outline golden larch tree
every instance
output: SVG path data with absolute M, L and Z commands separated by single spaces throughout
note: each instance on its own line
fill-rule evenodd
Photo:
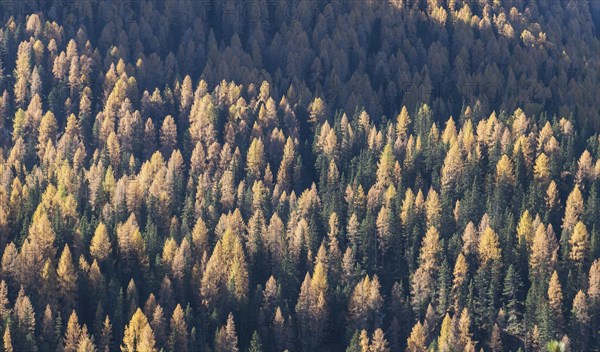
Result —
M 156 352 L 154 335 L 147 318 L 139 308 L 138 308 L 125 328 L 123 339 L 123 344 L 121 347 L 121 352 Z
M 407 341 L 407 351 L 412 352 L 425 352 L 427 347 L 426 346 L 426 334 L 423 326 L 419 320 L 413 327 L 409 337 Z

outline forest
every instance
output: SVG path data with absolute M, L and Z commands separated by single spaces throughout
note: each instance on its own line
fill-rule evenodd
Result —
M 0 1 L 0 352 L 307 352 L 600 351 L 600 1 L 590 0 L 47 0 Z

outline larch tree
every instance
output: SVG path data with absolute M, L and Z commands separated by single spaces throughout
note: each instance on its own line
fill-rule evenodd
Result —
M 304 280 L 301 286 L 299 295 L 295 309 L 298 321 L 299 335 L 304 346 L 309 349 L 314 348 L 320 343 L 321 332 L 316 329 L 322 329 L 325 321 L 326 305 L 324 292 L 319 290 L 319 283 L 307 272 Z M 315 285 L 312 284 L 314 280 Z
M 106 149 L 110 164 L 115 170 L 121 170 L 121 159 L 122 155 L 121 145 L 115 132 L 111 131 L 107 138 L 106 145 Z
M 316 97 L 312 102 L 309 107 L 309 121 L 314 128 L 319 125 L 322 124 L 324 119 L 325 119 L 326 109 L 325 103 L 320 97 Z
M 382 329 L 381 328 L 377 328 L 374 332 L 372 337 L 370 346 L 369 347 L 369 352 L 390 352 L 389 344 Z
M 93 338 L 88 332 L 86 325 L 83 325 L 81 332 L 81 335 L 77 345 L 77 352 L 95 352 L 97 351 L 96 346 L 93 340 Z
M 585 226 L 580 220 L 575 226 L 572 234 L 569 240 L 570 250 L 569 254 L 569 258 L 579 267 L 583 266 L 584 263 L 587 259 L 590 246 L 590 241 L 589 234 Z
M 21 275 L 23 282 L 31 285 L 35 279 L 35 275 L 32 276 L 31 273 L 39 273 L 45 260 L 46 259 L 54 259 L 56 251 L 54 244 L 56 236 L 46 212 L 40 209 L 35 213 L 31 224 L 29 228 L 28 235 L 21 249 L 22 265 L 23 263 Z
M 534 239 L 535 230 L 533 226 L 533 219 L 528 210 L 526 209 L 522 214 L 517 227 L 517 234 L 519 243 L 526 243 L 529 245 L 531 245 Z
M 578 161 L 577 165 L 578 167 L 575 177 L 577 185 L 581 185 L 591 177 L 593 172 L 592 157 L 588 150 L 584 150 Z
M 280 165 L 278 170 L 276 179 L 278 184 L 281 188 L 287 192 L 291 190 L 293 179 L 293 170 L 296 157 L 295 153 L 295 146 L 294 142 L 291 137 L 288 137 L 285 144 L 281 161 Z
M 156 148 L 156 128 L 152 119 L 148 118 L 144 126 L 143 139 L 144 140 L 143 147 L 143 155 L 145 159 L 149 159 Z
M 488 227 L 483 231 L 480 239 L 478 249 L 479 259 L 481 264 L 485 265 L 491 262 L 495 262 L 501 258 L 501 253 L 498 236 L 495 231 Z
M 411 121 L 407 108 L 404 105 L 396 118 L 396 133 L 397 137 L 401 143 L 405 143 L 409 131 L 408 131 Z
M 381 252 L 382 260 L 381 258 L 382 263 L 385 263 L 386 251 L 387 253 L 393 241 L 392 234 L 393 227 L 392 216 L 391 211 L 386 207 L 382 207 L 379 212 L 377 216 L 376 222 L 378 239 L 379 248 Z
M 57 122 L 55 116 L 52 112 L 48 111 L 43 117 L 40 124 L 38 135 L 38 143 L 37 148 L 38 152 L 38 156 L 44 156 L 45 150 L 49 140 L 50 141 L 55 144 L 58 128 Z
M 454 326 L 453 320 L 447 312 L 441 324 L 440 334 L 437 341 L 438 348 L 440 352 L 445 352 L 452 351 L 455 345 L 455 341 Z
M 126 222 L 118 225 L 116 229 L 117 245 L 118 253 L 124 267 L 125 272 L 130 272 L 134 271 L 137 263 L 142 269 L 148 266 L 148 260 L 146 252 L 146 245 L 143 239 L 134 213 L 132 213 Z
M 453 277 L 451 293 L 454 301 L 454 306 L 457 311 L 464 303 L 463 301 L 466 296 L 468 267 L 468 264 L 465 257 L 463 253 L 459 253 L 454 268 L 453 273 Z
M 557 208 L 559 204 L 560 200 L 558 192 L 558 187 L 556 183 L 557 182 L 551 181 L 546 191 L 545 200 L 545 204 L 546 208 L 549 213 L 553 213 Z
M 571 312 L 572 322 L 571 321 L 573 336 L 574 348 L 578 350 L 585 350 L 588 346 L 590 319 L 588 299 L 586 295 L 583 291 L 579 290 L 575 296 L 573 303 Z
M 98 352 L 110 352 L 113 344 L 113 339 L 112 324 L 108 315 L 107 315 L 104 320 L 101 331 L 98 338 Z
M 457 326 L 457 346 L 459 350 L 461 346 L 464 350 L 468 350 L 468 346 L 473 345 L 471 329 L 471 319 L 467 308 L 463 308 Z
M 514 169 L 512 162 L 509 157 L 504 153 L 496 165 L 496 182 L 500 184 L 506 184 L 511 185 L 515 182 L 515 178 L 513 169 Z
M 35 337 L 35 329 L 36 321 L 35 312 L 31 301 L 22 288 L 21 288 L 14 305 L 12 320 L 16 323 L 16 332 L 14 335 L 19 338 L 15 342 L 19 349 L 30 350 L 36 350 Z
M 5 327 L 5 331 L 3 337 L 3 347 L 5 352 L 13 352 L 14 350 L 13 346 L 12 341 L 10 326 Z
M 377 165 L 377 183 L 380 187 L 385 189 L 393 183 L 394 179 L 394 166 L 396 161 L 393 152 L 392 146 L 389 142 L 384 148 L 380 156 L 379 161 Z
M 463 161 L 460 149 L 458 143 L 454 142 L 450 147 L 445 157 L 443 166 L 441 174 L 441 184 L 443 188 L 455 187 L 462 174 Z
M 572 233 L 577 223 L 579 222 L 584 209 L 584 204 L 582 194 L 579 188 L 579 186 L 575 186 L 573 190 L 569 195 L 566 202 L 565 207 L 565 212 L 562 224 L 563 231 L 566 231 L 566 233 Z
M 73 310 L 70 315 L 68 321 L 67 326 L 63 340 L 63 350 L 66 352 L 77 352 L 78 346 L 79 341 L 81 336 L 81 327 L 79 324 L 78 317 L 75 311 Z
M 552 312 L 557 328 L 558 337 L 562 335 L 563 325 L 563 297 L 562 288 L 556 271 L 554 271 L 550 280 L 548 290 L 547 292 L 548 296 L 548 302 L 552 311 Z
M 91 255 L 101 263 L 105 261 L 112 253 L 112 248 L 107 229 L 106 225 L 102 222 L 100 222 L 97 227 L 95 231 L 91 241 L 89 250 Z
M 68 246 L 66 244 L 59 260 L 57 272 L 61 305 L 64 312 L 67 312 L 73 308 L 74 308 L 77 301 L 77 284 L 78 275 L 72 259 L 71 252 Z
M 58 334 L 56 333 L 54 317 L 52 309 L 50 305 L 46 305 L 42 319 L 41 328 L 41 349 L 51 349 L 56 347 L 57 337 Z
M 442 249 L 440 243 L 440 234 L 436 228 L 430 227 L 424 237 L 420 252 L 419 261 L 419 266 L 413 275 L 411 282 L 411 291 L 413 307 L 418 311 L 421 311 L 429 301 L 433 294 L 434 284 L 437 278 L 437 274 L 440 262 L 440 254 Z
M 175 351 L 181 351 L 185 352 L 189 350 L 188 346 L 188 342 L 189 338 L 188 333 L 187 324 L 185 320 L 184 312 L 180 304 L 178 304 L 175 309 L 171 318 L 170 324 L 169 349 Z
M 550 178 L 550 173 L 549 160 L 545 153 L 541 153 L 535 160 L 534 171 L 534 179 L 543 183 L 546 184 Z
M 380 293 L 380 286 L 378 278 L 376 276 L 371 280 L 367 274 L 355 287 L 350 297 L 350 300 L 348 304 L 348 317 L 350 325 L 352 331 L 366 329 L 371 330 L 380 323 L 379 318 L 380 310 L 383 305 L 383 300 Z
M 600 316 L 600 259 L 596 259 L 592 264 L 588 278 L 588 287 L 587 294 L 589 303 L 590 311 L 590 316 L 592 319 L 592 331 L 597 331 L 595 330 L 599 325 L 598 319 Z
M 229 313 L 226 324 L 217 330 L 215 341 L 215 352 L 238 352 L 238 341 L 236 329 L 233 314 Z
M 139 308 L 138 308 L 125 328 L 123 339 L 123 343 L 121 347 L 121 351 L 126 352 L 134 352 L 139 351 L 156 352 L 154 335 L 147 318 Z
M 23 106 L 27 100 L 31 74 L 31 42 L 24 41 L 20 43 L 18 48 L 16 65 L 14 74 L 15 78 L 15 83 L 14 87 L 15 101 L 19 106 Z
M 413 327 L 409 337 L 407 341 L 407 351 L 412 352 L 424 352 L 427 350 L 426 341 L 426 334 L 423 326 L 419 320 Z
M 250 145 L 247 156 L 246 167 L 248 174 L 252 180 L 256 180 L 260 178 L 263 173 L 266 164 L 266 160 L 264 146 L 262 139 L 254 139 Z
M 37 290 L 47 298 L 47 302 L 56 308 L 58 301 L 58 279 L 57 275 L 56 270 L 53 263 L 48 259 L 46 259 L 40 275 L 40 283 L 38 287 L 37 285 Z
M 368 351 L 370 346 L 370 339 L 366 330 L 365 331 L 364 329 L 360 331 L 359 340 L 359 344 L 361 352 Z
M 426 224 L 427 228 L 434 228 L 439 229 L 441 225 L 441 210 L 442 212 L 440 200 L 438 193 L 434 189 L 430 189 L 427 194 L 425 205 Z
M 0 319 L 2 319 L 2 321 L 7 321 L 10 317 L 12 310 L 10 307 L 10 302 L 8 296 L 8 286 L 5 280 L 0 281 Z
M 530 252 L 529 264 L 532 275 L 540 279 L 547 279 L 555 265 L 558 259 L 558 244 L 555 236 L 553 232 L 551 233 L 541 224 L 536 228 Z
M 160 130 L 160 140 L 161 152 L 165 158 L 166 157 L 170 156 L 172 152 L 175 148 L 177 144 L 177 127 L 173 118 L 171 115 L 167 115 L 164 120 Z
M 212 308 L 220 304 L 218 303 L 228 299 L 238 305 L 242 303 L 247 299 L 248 289 L 248 271 L 244 252 L 239 236 L 228 229 L 217 243 L 210 258 L 207 263 L 206 267 L 201 283 L 201 294 L 204 303 L 207 307 Z
M 476 227 L 471 220 L 466 226 L 463 233 L 462 238 L 463 245 L 462 250 L 465 256 L 473 255 L 477 253 L 477 248 L 479 240 L 479 236 Z
M 150 325 L 154 333 L 156 342 L 157 348 L 159 348 L 165 345 L 167 341 L 167 337 L 166 334 L 167 328 L 163 309 L 161 305 L 157 304 L 151 314 L 152 318 L 150 321 Z
M 592 315 L 596 324 L 600 323 L 599 318 L 600 320 L 600 259 L 596 259 L 591 266 L 589 272 L 588 283 L 588 287 L 587 294 L 589 299 Z M 1 284 L 0 286 L 0 292 L 1 290 Z

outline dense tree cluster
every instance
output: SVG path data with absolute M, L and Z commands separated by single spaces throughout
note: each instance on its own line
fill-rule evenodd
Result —
M 590 349 L 600 347 L 600 136 L 592 127 L 598 126 L 598 40 L 594 36 L 594 1 L 391 1 L 325 2 L 309 0 L 297 2 L 291 19 L 287 2 L 173 1 L 43 3 L 23 3 L 39 12 L 5 11 L 0 36 L 0 330 L 4 351 L 315 351 L 407 351 Z M 258 17 L 228 18 L 249 6 Z M 452 90 L 430 90 L 435 84 Z M 494 84 L 503 89 L 489 95 Z

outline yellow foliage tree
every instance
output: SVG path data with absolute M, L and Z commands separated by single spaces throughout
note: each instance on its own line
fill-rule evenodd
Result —
M 489 227 L 487 227 L 481 236 L 478 249 L 479 257 L 480 261 L 484 266 L 490 262 L 499 260 L 501 256 L 501 252 L 499 244 L 499 240 L 497 234 Z
M 590 245 L 590 240 L 588 232 L 585 225 L 580 221 L 574 227 L 573 233 L 569 241 L 571 248 L 569 255 L 569 258 L 580 265 L 582 265 L 586 259 L 589 251 Z
M 409 337 L 407 341 L 407 352 L 426 352 L 426 335 L 423 326 L 419 320 L 414 326 Z
M 146 316 L 142 312 L 140 308 L 138 308 L 132 317 L 124 332 L 123 343 L 121 347 L 121 352 L 156 352 L 154 334 Z

